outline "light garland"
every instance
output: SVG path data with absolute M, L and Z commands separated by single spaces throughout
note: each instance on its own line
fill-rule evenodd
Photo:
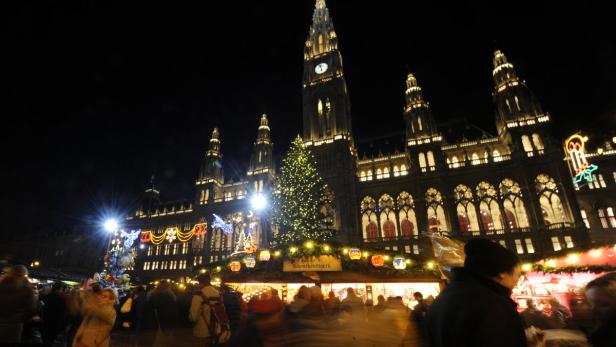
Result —
M 421 263 L 412 260 L 402 255 L 389 255 L 381 250 L 362 249 L 353 247 L 339 246 L 335 247 L 328 244 L 318 244 L 311 240 L 307 240 L 301 246 L 292 244 L 275 250 L 264 250 L 265 254 L 272 255 L 274 260 L 266 256 L 262 257 L 247 256 L 238 254 L 222 262 L 216 263 L 216 267 L 212 268 L 212 272 L 218 272 L 229 270 L 234 273 L 245 271 L 261 271 L 265 269 L 279 271 L 280 261 L 299 259 L 307 257 L 330 256 L 339 257 L 347 270 L 364 272 L 371 271 L 393 276 L 417 273 L 436 274 L 438 264 L 431 260 Z
M 155 234 L 151 231 L 145 231 L 141 232 L 140 243 L 151 243 L 155 245 L 159 245 L 163 243 L 166 238 L 170 244 L 177 238 L 177 240 L 184 243 L 188 241 L 193 237 L 202 236 L 206 235 L 207 231 L 207 223 L 198 223 L 200 224 L 195 224 L 191 230 L 186 232 L 181 231 L 179 228 L 174 227 L 170 227 L 166 229 L 162 234 L 158 235 Z

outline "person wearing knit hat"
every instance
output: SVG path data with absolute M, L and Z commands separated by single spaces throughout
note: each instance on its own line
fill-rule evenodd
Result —
M 486 346 L 515 347 L 524 347 L 528 346 L 522 321 L 516 309 L 517 305 L 511 298 L 511 291 L 516 285 L 520 277 L 519 259 L 513 252 L 490 240 L 477 238 L 467 242 L 464 248 L 465 258 L 463 267 L 454 269 L 452 282 L 436 299 L 430 308 L 427 316 L 429 345 L 435 347 L 464 346 L 482 347 Z

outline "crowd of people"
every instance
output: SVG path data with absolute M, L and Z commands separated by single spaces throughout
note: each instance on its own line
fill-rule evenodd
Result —
M 351 288 L 347 288 L 343 301 L 334 292 L 324 293 L 319 285 L 301 286 L 289 304 L 285 303 L 276 289 L 272 288 L 245 301 L 243 295 L 224 284 L 219 287 L 212 286 L 208 273 L 198 276 L 198 285 L 179 288 L 166 281 L 145 287 L 139 286 L 119 299 L 115 290 L 95 284 L 86 287 L 68 289 L 61 282 L 39 290 L 29 282 L 25 266 L 14 266 L 0 278 L 0 344 L 64 347 L 153 346 L 247 346 L 423 346 L 438 347 L 461 346 L 546 346 L 546 336 L 554 329 L 571 329 L 583 331 L 592 347 L 616 346 L 616 273 L 610 273 L 587 283 L 585 299 L 578 298 L 567 308 L 554 299 L 549 303 L 551 314 L 546 315 L 533 300 L 528 300 L 526 309 L 520 315 L 510 293 L 520 278 L 519 260 L 515 254 L 488 240 L 477 239 L 467 242 L 464 267 L 453 269 L 453 279 L 436 299 L 415 292 L 413 308 L 406 306 L 401 297 L 378 296 L 375 304 L 371 299 L 365 300 Z

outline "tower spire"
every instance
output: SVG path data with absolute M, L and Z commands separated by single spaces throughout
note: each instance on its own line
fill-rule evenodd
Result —
M 216 181 L 220 184 L 222 184 L 224 179 L 221 159 L 222 161 L 222 155 L 220 149 L 221 143 L 220 138 L 220 134 L 217 127 L 215 127 L 212 132 L 211 137 L 209 141 L 209 147 L 204 160 L 202 166 L 200 174 L 200 180 L 208 180 L 210 179 Z
M 496 108 L 496 121 L 499 134 L 502 134 L 508 127 L 516 127 L 546 122 L 550 119 L 543 112 L 540 104 L 532 92 L 527 86 L 525 81 L 519 78 L 513 64 L 509 62 L 503 51 L 495 50 L 493 58 L 493 71 L 494 89 L 493 96 Z
M 248 174 L 250 176 L 256 175 L 262 173 L 267 173 L 274 174 L 274 165 L 272 157 L 272 153 L 273 145 L 270 139 L 270 128 L 268 124 L 268 119 L 266 114 L 263 114 L 260 119 L 257 138 L 254 144 Z
M 437 129 L 429 104 L 424 99 L 422 93 L 422 89 L 419 85 L 416 78 L 413 73 L 408 73 L 406 80 L 406 88 L 405 93 L 406 105 L 404 109 L 404 114 L 407 125 L 406 133 L 407 135 L 407 142 L 412 139 L 425 138 L 423 137 L 430 138 L 438 135 Z M 436 138 L 432 140 L 436 141 Z
M 324 0 L 317 0 L 315 4 L 315 8 L 309 33 L 305 46 L 304 60 L 312 59 L 320 55 L 337 50 L 337 37 L 334 29 L 333 22 L 330 16 Z

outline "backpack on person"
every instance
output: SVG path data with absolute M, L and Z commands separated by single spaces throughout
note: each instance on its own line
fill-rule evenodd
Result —
M 213 346 L 224 345 L 230 338 L 231 333 L 230 326 L 230 321 L 224 305 L 222 295 L 218 297 L 204 297 L 201 293 L 197 294 L 202 297 L 203 301 L 202 305 L 209 305 L 210 318 L 208 319 L 205 315 L 205 310 L 202 310 L 202 315 L 210 334 L 210 338 Z

